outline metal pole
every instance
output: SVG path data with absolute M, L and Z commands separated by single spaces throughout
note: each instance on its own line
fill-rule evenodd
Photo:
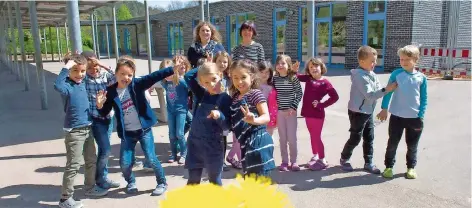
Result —
M 200 0 L 201 13 L 201 17 L 200 18 L 202 22 L 205 20 L 205 13 L 204 15 L 205 11 L 204 0 Z
M 98 23 L 98 19 L 95 15 L 95 24 L 96 38 L 96 42 L 97 54 L 97 58 L 100 59 L 100 47 L 99 32 L 98 28 L 99 30 Z
M 50 25 L 49 28 L 49 40 L 50 46 L 52 57 L 52 61 L 54 61 L 54 53 L 53 48 L 52 35 L 52 31 Z
M 12 21 L 12 30 L 13 48 L 14 64 L 14 68 L 16 68 L 17 76 L 17 81 L 20 81 L 21 77 L 18 61 L 17 52 L 17 38 L 14 32 L 15 32 L 15 27 L 17 27 L 19 26 L 14 24 L 16 23 L 13 21 L 13 13 L 11 13 L 12 17 L 11 19 Z M 9 7 L 10 9 L 12 5 L 9 5 Z
M 206 11 L 207 21 L 211 22 L 209 21 L 211 21 L 210 13 L 209 0 L 206 0 Z
M 33 36 L 34 41 L 35 55 L 36 67 L 38 75 L 40 88 L 41 104 L 42 109 L 45 110 L 48 108 L 46 87 L 44 74 L 43 65 L 41 57 L 40 44 L 40 39 L 39 34 L 40 32 L 38 26 L 37 14 L 36 7 L 36 2 L 34 1 L 28 1 L 30 18 L 31 24 L 31 32 Z
M 47 41 L 46 32 L 46 28 L 43 28 L 43 35 L 44 33 L 43 38 L 44 43 L 45 55 L 45 60 L 47 60 L 48 51 L 47 50 Z
M 114 46 L 115 51 L 116 61 L 118 61 L 119 55 L 119 49 L 117 33 L 118 33 L 116 19 L 116 5 L 114 4 L 112 9 L 113 19 L 113 20 L 114 42 L 115 48 Z
M 107 55 L 109 60 L 111 56 L 110 55 L 110 48 L 109 43 L 110 45 L 109 38 L 109 33 L 108 24 L 105 24 L 106 36 L 106 41 Z
M 67 51 L 70 51 L 69 43 L 69 39 L 68 32 L 67 22 L 65 22 L 64 25 L 65 31 L 66 41 L 66 45 Z
M 135 32 L 136 48 L 136 56 L 140 56 L 139 45 L 139 40 L 138 36 L 139 37 L 137 24 L 135 24 Z
M 57 42 L 58 54 L 59 61 L 63 60 L 62 59 L 61 54 L 61 46 L 60 37 L 59 28 L 57 24 L 56 25 L 56 35 L 57 39 L 56 37 Z
M 12 41 L 14 38 L 13 22 L 11 9 L 9 3 L 7 3 L 8 18 L 9 24 L 9 36 L 8 40 L 9 46 L 8 44 L 9 58 L 10 63 L 9 61 L 11 72 L 12 73 L 14 73 L 14 68 L 13 55 L 13 51 L 11 47 L 12 47 Z
M 18 29 L 19 39 L 19 43 L 21 51 L 21 60 L 22 60 L 21 64 L 23 75 L 23 79 L 25 83 L 25 91 L 29 91 L 29 88 L 30 84 L 28 71 L 26 68 L 26 58 L 25 49 L 23 28 L 22 23 L 22 19 L 20 11 L 19 1 L 18 1 L 16 2 L 15 3 L 15 8 L 16 12 Z
M 3 64 L 4 52 L 4 38 L 0 38 L 0 60 Z M 3 25 L 3 11 L 0 10 L 0 37 L 4 37 L 3 30 L 4 32 Z
M 97 52 L 96 49 L 96 41 L 94 22 L 94 16 L 93 11 L 91 15 L 90 14 L 91 23 L 92 35 L 93 45 L 93 49 L 96 55 Z
M 307 43 L 308 45 L 307 49 L 308 49 L 307 53 L 308 57 L 315 57 L 315 34 L 314 36 L 315 32 L 315 1 L 313 0 L 309 0 L 307 6 L 308 21 L 307 22 L 308 26 L 308 30 L 307 33 L 308 39 Z
M 149 14 L 149 10 L 147 2 L 147 0 L 144 0 L 145 12 L 145 21 L 146 33 L 146 37 L 148 60 L 148 70 L 150 74 L 152 71 L 152 59 L 151 42 L 150 27 Z
M 81 53 L 82 51 L 82 42 L 80 26 L 80 20 L 79 11 L 78 0 L 71 0 L 66 2 L 67 4 L 67 15 L 68 24 L 70 31 L 71 38 L 72 44 L 72 51 L 75 52 Z

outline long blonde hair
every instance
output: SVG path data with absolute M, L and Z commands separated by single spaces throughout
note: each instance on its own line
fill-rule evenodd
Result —
M 201 21 L 195 28 L 194 35 L 194 42 L 202 43 L 199 35 L 200 28 L 204 26 L 208 26 L 209 27 L 211 31 L 211 35 L 210 40 L 213 40 L 219 43 L 221 42 L 221 35 L 218 31 L 214 25 L 209 22 L 205 21 Z

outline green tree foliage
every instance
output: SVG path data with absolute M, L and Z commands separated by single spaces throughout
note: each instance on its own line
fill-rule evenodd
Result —
M 125 4 L 122 4 L 119 8 L 117 12 L 117 20 L 127 20 L 133 18 L 133 17 L 130 12 L 128 8 Z

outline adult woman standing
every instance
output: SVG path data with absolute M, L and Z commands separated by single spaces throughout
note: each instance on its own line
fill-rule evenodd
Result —
M 239 30 L 239 34 L 242 39 L 241 44 L 235 47 L 232 52 L 232 57 L 234 61 L 241 59 L 247 59 L 251 60 L 255 63 L 259 63 L 265 61 L 265 56 L 263 47 L 261 44 L 254 41 L 253 38 L 257 36 L 257 32 L 253 21 L 247 20 L 249 21 L 244 21 Z
M 214 26 L 210 22 L 203 21 L 198 24 L 195 29 L 194 43 L 188 48 L 187 56 L 191 64 L 192 68 L 197 67 L 198 60 L 202 58 L 206 58 L 211 57 L 220 51 L 225 51 L 224 47 L 220 44 L 221 40 L 221 36 Z

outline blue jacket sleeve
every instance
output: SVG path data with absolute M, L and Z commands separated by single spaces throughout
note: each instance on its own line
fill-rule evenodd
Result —
M 187 57 L 192 67 L 196 67 L 199 59 L 200 57 L 196 52 L 194 48 L 193 47 L 189 47 L 187 53 Z
M 54 83 L 54 89 L 64 96 L 68 96 L 70 92 L 71 86 L 66 83 L 67 78 L 69 73 L 69 69 L 65 68 L 63 68 L 56 79 Z
M 392 91 L 388 93 L 383 97 L 381 105 L 381 109 L 388 109 L 390 104 L 391 98 L 394 92 L 395 91 Z M 393 72 L 392 73 L 389 78 L 388 83 L 389 84 L 396 82 L 396 77 L 400 71 L 398 69 Z
M 150 88 L 156 83 L 159 81 L 163 80 L 165 78 L 174 74 L 174 72 L 173 67 L 167 67 L 167 68 L 160 70 L 158 70 L 148 75 L 144 76 L 140 78 L 135 78 L 135 86 L 140 90 L 145 90 Z
M 220 109 L 219 107 L 220 113 L 220 117 L 216 120 L 218 124 L 222 129 L 224 131 L 226 131 L 230 129 L 231 125 L 231 113 L 230 111 L 231 101 L 232 103 L 231 98 L 227 93 L 223 93 L 219 103 Z
M 191 70 L 184 75 L 184 79 L 189 87 L 190 89 L 197 98 L 202 98 L 204 94 L 205 90 L 200 86 L 197 80 L 197 76 L 198 68 L 195 68 Z
M 420 86 L 420 103 L 418 117 L 420 118 L 424 118 L 425 111 L 427 106 L 427 79 L 425 75 L 423 78 L 423 82 Z

